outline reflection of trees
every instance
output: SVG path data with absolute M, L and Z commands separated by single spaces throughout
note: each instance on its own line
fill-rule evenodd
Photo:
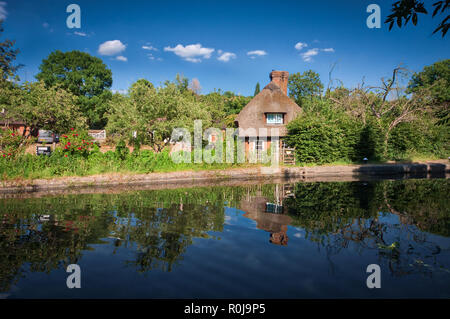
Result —
M 412 180 L 397 182 L 387 181 L 383 183 L 383 196 L 388 211 L 397 214 L 406 223 L 412 224 L 416 226 L 421 230 L 450 238 L 450 202 L 448 194 L 450 194 L 450 185 L 449 180 L 437 179 L 435 180 Z
M 101 236 L 106 235 L 105 226 L 106 220 L 97 219 L 93 216 L 84 216 L 80 215 L 76 217 L 69 215 L 65 216 L 59 215 L 53 216 L 56 220 L 42 222 L 39 215 L 10 213 L 1 215 L 0 234 L 0 291 L 8 291 L 11 284 L 16 283 L 24 273 L 25 269 L 34 272 L 43 272 L 48 273 L 52 270 L 77 262 L 83 250 L 88 249 L 88 244 L 95 242 Z
M 117 226 L 115 232 L 116 236 L 122 238 L 125 245 L 132 243 L 136 243 L 138 247 L 137 259 L 126 263 L 136 266 L 140 272 L 145 272 L 155 268 L 159 268 L 165 271 L 170 271 L 174 263 L 182 258 L 182 254 L 186 251 L 187 247 L 191 245 L 194 237 L 201 238 L 209 238 L 208 231 L 222 231 L 225 216 L 223 207 L 215 206 L 205 206 L 189 204 L 172 204 L 166 208 L 148 209 L 144 209 L 134 212 L 135 224 L 130 224 L 130 218 L 123 219 Z
M 264 198 L 263 205 L 266 201 L 275 203 L 275 185 L 257 185 L 247 187 L 224 187 L 144 191 L 115 194 L 95 194 L 23 199 L 0 199 L 0 291 L 6 291 L 27 271 L 47 272 L 81 260 L 83 251 L 91 249 L 91 244 L 107 244 L 106 237 L 113 237 L 114 250 L 124 246 L 137 250 L 135 258 L 126 263 L 142 272 L 157 269 L 170 272 L 196 238 L 208 238 L 211 231 L 222 231 L 224 222 L 224 206 L 238 207 L 246 201 L 255 205 L 254 198 Z M 284 238 L 275 236 L 286 234 L 285 225 L 290 223 L 305 229 L 307 239 L 317 243 L 318 247 L 325 250 L 331 266 L 333 256 L 346 249 L 355 249 L 361 251 L 373 251 L 382 259 L 388 262 L 394 274 L 400 275 L 418 272 L 427 274 L 439 268 L 440 248 L 429 237 L 429 233 L 450 237 L 449 184 L 448 180 L 408 180 L 394 182 L 388 181 L 373 183 L 300 183 L 295 185 L 295 197 L 283 199 L 283 207 L 289 216 L 275 216 L 264 211 L 264 216 L 252 215 L 262 228 L 274 232 L 273 242 L 283 242 Z M 400 225 L 387 220 L 378 212 L 388 212 L 399 216 Z M 50 215 L 49 220 L 42 219 L 41 215 Z M 284 223 L 284 217 L 290 221 Z
M 330 262 L 330 267 L 333 268 L 331 256 L 338 254 L 343 249 L 353 248 L 360 252 L 374 250 L 381 259 L 387 261 L 393 274 L 400 275 L 419 272 L 423 274 L 429 274 L 433 271 L 442 270 L 438 258 L 441 248 L 429 239 L 428 231 L 449 237 L 449 204 L 448 200 L 449 184 L 447 180 L 406 180 L 397 182 L 388 181 L 373 183 L 305 183 L 296 185 L 295 197 L 285 201 L 294 224 L 305 229 L 307 239 L 318 243 L 318 247 L 324 249 Z M 392 215 L 378 212 L 388 212 L 398 216 L 400 225 L 386 218 Z
M 182 189 L 163 191 L 150 191 L 116 194 L 72 195 L 68 196 L 6 200 L 0 200 L 0 291 L 6 291 L 24 275 L 26 271 L 37 272 L 46 272 L 75 263 L 81 258 L 83 250 L 90 250 L 90 244 L 107 244 L 101 238 L 115 237 L 114 246 L 138 244 L 138 251 L 135 260 L 128 262 L 137 266 L 140 271 L 147 271 L 153 268 L 160 268 L 164 270 L 170 270 L 173 264 L 180 258 L 195 237 L 208 237 L 207 231 L 221 231 L 224 221 L 223 203 L 227 201 L 231 204 L 241 197 L 242 189 L 220 187 L 215 189 Z M 42 218 L 43 214 L 50 217 Z

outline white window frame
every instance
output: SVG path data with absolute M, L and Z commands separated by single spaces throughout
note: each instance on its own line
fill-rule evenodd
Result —
M 282 113 L 267 113 L 266 116 L 266 124 L 284 124 L 284 114 Z M 269 120 L 270 115 L 273 118 Z

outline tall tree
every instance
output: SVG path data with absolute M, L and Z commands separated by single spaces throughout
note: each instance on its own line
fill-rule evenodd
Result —
M 319 74 L 311 70 L 309 70 L 302 73 L 296 73 L 289 76 L 288 84 L 289 92 L 289 96 L 295 100 L 298 105 L 302 106 L 306 98 L 311 100 L 315 97 L 320 97 L 322 93 L 324 86 L 320 79 Z
M 260 86 L 259 82 L 257 82 L 254 93 L 254 97 L 255 96 L 259 93 L 260 93 Z
M 371 116 L 382 130 L 383 138 L 383 157 L 387 159 L 388 144 L 392 130 L 400 124 L 414 121 L 424 115 L 431 102 L 429 98 L 430 92 L 429 88 L 422 87 L 415 92 L 412 96 L 408 96 L 407 91 L 402 85 L 403 80 L 409 76 L 409 71 L 399 67 L 393 70 L 392 76 L 388 79 L 381 79 L 381 86 L 366 86 L 362 85 L 354 89 L 348 94 L 343 95 L 336 97 L 330 97 L 331 100 L 354 116 L 362 119 L 364 124 L 366 123 L 366 116 Z
M 17 65 L 13 64 L 20 50 L 13 48 L 15 44 L 14 40 L 5 39 L 4 41 L 0 42 L 0 78 L 4 80 L 14 76 L 19 68 L 23 66 L 21 64 Z M 3 22 L 4 21 L 0 20 L 0 35 L 4 30 L 2 26 Z
M 11 109 L 14 104 L 13 100 L 20 92 L 18 85 L 16 83 L 19 79 L 16 73 L 17 71 L 22 65 L 15 65 L 14 62 L 19 52 L 19 49 L 14 49 L 15 41 L 6 39 L 0 43 L 0 121 L 17 120 L 12 118 Z M 2 22 L 0 19 L 0 35 L 4 30 L 2 27 Z
M 392 12 L 386 19 L 385 23 L 389 23 L 389 30 L 391 30 L 395 22 L 397 23 L 398 27 L 406 26 L 410 19 L 415 26 L 418 22 L 418 14 L 428 14 L 423 1 L 413 0 L 401 0 L 393 3 L 392 8 Z M 450 0 L 441 0 L 435 2 L 432 4 L 433 10 L 432 18 L 439 14 L 441 14 L 450 9 Z M 444 17 L 433 32 L 433 34 L 440 31 L 443 37 L 445 36 L 450 26 L 450 15 Z
M 107 129 L 108 133 L 116 134 L 124 138 L 130 139 L 134 131 L 137 131 L 137 136 L 141 143 L 150 144 L 158 151 L 162 150 L 169 142 L 173 129 L 183 127 L 192 130 L 194 121 L 198 119 L 203 120 L 203 127 L 209 127 L 212 123 L 211 118 L 213 111 L 211 106 L 198 100 L 197 96 L 188 91 L 181 91 L 179 85 L 178 81 L 174 83 L 167 81 L 164 87 L 156 88 L 150 86 L 146 80 L 139 80 L 131 86 L 128 97 L 117 94 L 114 95 L 110 103 L 110 109 L 108 112 L 108 122 Z
M 446 124 L 450 122 L 450 110 L 449 112 L 450 104 L 450 59 L 446 59 L 435 63 L 429 66 L 425 66 L 422 71 L 413 75 L 408 87 L 409 92 L 415 93 L 420 91 L 424 88 L 427 88 L 433 103 L 434 114 L 439 118 L 438 124 Z
M 106 124 L 106 120 L 103 116 L 106 110 L 107 102 L 111 96 L 109 89 L 112 84 L 112 73 L 103 62 L 101 59 L 92 56 L 87 53 L 78 51 L 62 52 L 58 50 L 49 54 L 48 58 L 43 60 L 40 66 L 40 71 L 36 77 L 39 80 L 44 82 L 47 87 L 59 85 L 73 94 L 78 97 L 78 102 L 83 113 L 88 119 L 89 126 L 93 128 L 101 128 Z
M 57 133 L 62 133 L 67 131 L 71 128 L 85 128 L 86 118 L 82 115 L 76 102 L 76 96 L 62 88 L 58 85 L 47 88 L 43 82 L 37 82 L 31 83 L 27 82 L 22 87 L 19 95 L 14 98 L 13 103 L 13 107 L 10 111 L 13 116 L 19 118 L 24 121 L 26 125 L 30 130 L 25 131 L 24 134 L 30 134 L 39 129 L 46 129 L 51 130 Z

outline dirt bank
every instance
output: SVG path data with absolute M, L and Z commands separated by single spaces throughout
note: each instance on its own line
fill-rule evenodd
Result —
M 398 178 L 405 175 L 409 177 L 448 177 L 450 173 L 450 163 L 444 161 L 438 162 L 393 164 L 377 164 L 330 166 L 300 167 L 281 167 L 277 168 L 265 167 L 240 168 L 225 170 L 191 171 L 183 171 L 164 173 L 134 174 L 108 174 L 78 177 L 60 177 L 51 179 L 17 180 L 0 181 L 0 194 L 39 192 L 52 192 L 56 190 L 61 190 L 77 188 L 91 188 L 95 187 L 114 188 L 119 187 L 124 190 L 144 186 L 155 189 L 196 186 L 228 185 L 241 184 L 246 181 L 259 180 L 266 182 L 271 182 L 295 180 L 316 181 L 335 181 L 370 180 L 384 178 Z

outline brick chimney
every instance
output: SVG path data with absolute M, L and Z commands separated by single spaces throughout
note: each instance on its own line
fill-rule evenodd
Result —
M 286 71 L 277 71 L 273 70 L 270 74 L 270 80 L 272 81 L 279 86 L 284 94 L 287 95 L 287 89 L 289 73 Z

